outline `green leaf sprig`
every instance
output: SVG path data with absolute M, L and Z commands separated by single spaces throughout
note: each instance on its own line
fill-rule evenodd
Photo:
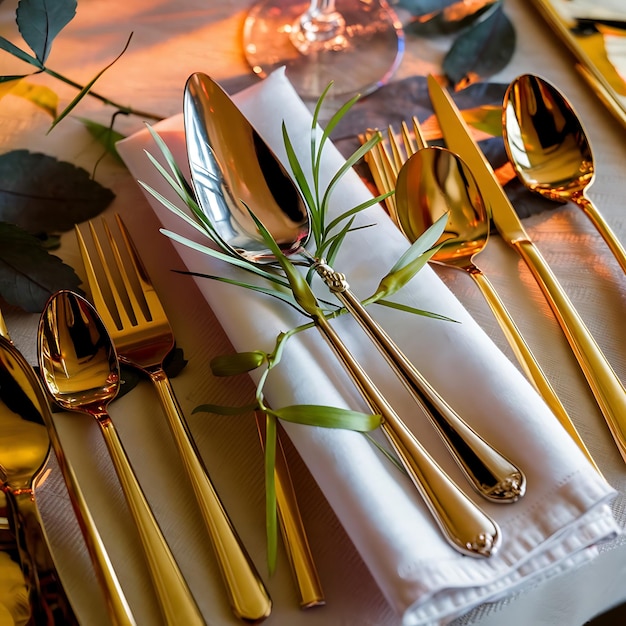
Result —
M 113 60 L 84 85 L 80 84 L 50 67 L 46 63 L 54 40 L 76 15 L 77 0 L 20 0 L 16 12 L 16 23 L 23 40 L 31 52 L 26 51 L 0 35 L 0 49 L 35 68 L 33 72 L 15 75 L 0 75 L 0 96 L 10 92 L 23 80 L 35 74 L 45 73 L 78 90 L 78 94 L 65 108 L 61 113 L 56 113 L 56 98 L 45 88 L 25 90 L 21 88 L 15 91 L 16 95 L 27 97 L 55 116 L 50 130 L 71 112 L 85 96 L 89 95 L 125 114 L 136 115 L 149 120 L 161 120 L 162 116 L 120 104 L 91 90 L 94 84 L 124 54 L 132 39 L 131 33 L 121 51 Z
M 253 275 L 254 280 L 237 279 L 193 272 L 185 273 L 227 283 L 275 298 L 300 312 L 309 322 L 279 334 L 272 351 L 268 353 L 259 350 L 218 357 L 210 363 L 214 376 L 232 376 L 263 368 L 258 381 L 254 402 L 240 407 L 226 407 L 210 404 L 200 405 L 194 410 L 229 415 L 248 413 L 252 410 L 262 411 L 266 419 L 265 469 L 268 564 L 271 572 L 275 569 L 277 548 L 276 503 L 274 473 L 277 419 L 311 426 L 348 429 L 366 433 L 380 426 L 381 416 L 335 407 L 312 405 L 298 405 L 278 408 L 270 407 L 265 401 L 263 390 L 267 379 L 273 369 L 279 365 L 287 341 L 296 334 L 312 327 L 320 317 L 330 318 L 345 312 L 335 304 L 321 303 L 312 291 L 310 271 L 307 275 L 285 256 L 264 225 L 256 216 L 252 206 L 247 208 L 263 241 L 278 261 L 280 269 L 255 264 L 234 254 L 199 206 L 192 188 L 181 171 L 167 145 L 154 129 L 147 126 L 165 161 L 165 166 L 147 150 L 150 161 L 189 211 L 183 210 L 152 187 L 140 181 L 141 185 L 163 205 L 208 240 L 208 246 L 169 230 L 162 229 L 163 233 L 173 240 Z M 314 111 L 310 131 L 311 185 L 304 172 L 284 123 L 282 133 L 287 156 L 295 181 L 310 210 L 312 235 L 316 257 L 324 253 L 331 262 L 353 228 L 354 217 L 363 210 L 381 201 L 390 194 L 378 196 L 346 211 L 334 219 L 329 220 L 328 211 L 331 195 L 341 178 L 380 140 L 380 136 L 373 137 L 349 157 L 326 185 L 321 182 L 322 153 L 332 131 L 359 97 L 352 98 L 334 114 L 321 134 L 318 127 L 319 113 L 330 85 L 320 98 Z M 405 252 L 364 304 L 378 303 L 412 313 L 447 319 L 442 316 L 389 301 L 389 297 L 401 289 L 428 261 L 437 250 L 436 244 L 443 232 L 446 220 L 441 218 Z M 393 461 L 394 456 L 382 450 Z

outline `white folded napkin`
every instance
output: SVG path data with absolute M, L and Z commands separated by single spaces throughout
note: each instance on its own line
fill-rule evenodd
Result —
M 598 476 L 537 394 L 507 358 L 496 347 L 428 266 L 395 299 L 453 318 L 457 323 L 416 316 L 374 305 L 369 308 L 443 397 L 478 431 L 525 471 L 528 479 L 527 495 L 514 505 L 492 505 L 473 494 L 435 432 L 350 317 L 332 322 L 394 407 L 449 474 L 498 522 L 504 535 L 500 551 L 488 560 L 463 557 L 449 546 L 439 532 L 412 484 L 359 433 L 285 424 L 288 433 L 387 598 L 408 625 L 443 623 L 526 582 L 554 575 L 594 557 L 597 544 L 619 533 L 608 504 L 615 492 Z M 270 404 L 277 407 L 293 404 L 324 404 L 365 410 L 365 405 L 319 334 L 313 328 L 290 340 L 281 366 L 272 373 L 265 390 Z M 238 351 L 272 349 L 277 334 L 304 321 L 297 313 L 273 299 L 253 294 L 240 288 L 200 278 L 197 283 Z M 281 129 L 283 119 L 302 162 L 309 155 L 310 114 L 280 70 L 262 82 L 234 96 L 236 102 L 281 159 L 285 160 Z M 376 206 L 359 217 L 359 224 L 376 224 L 348 236 L 336 265 L 360 297 L 367 297 L 408 245 L 384 212 Z M 174 200 L 174 195 L 144 155 L 145 148 L 156 156 L 160 153 L 145 130 L 117 145 L 133 176 Z M 355 172 L 349 172 L 333 194 L 331 213 L 338 214 L 371 196 Z M 182 116 L 177 116 L 155 126 L 185 170 L 186 161 Z M 179 254 L 190 271 L 233 276 L 233 268 L 180 245 Z M 152 198 L 147 199 L 166 228 L 198 240 L 200 236 Z M 331 144 L 323 161 L 323 177 L 328 181 L 344 161 Z

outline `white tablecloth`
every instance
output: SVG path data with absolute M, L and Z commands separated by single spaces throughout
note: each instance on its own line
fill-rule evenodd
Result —
M 180 111 L 182 87 L 190 72 L 207 71 L 233 90 L 253 82 L 240 49 L 240 29 L 247 2 L 162 1 L 81 0 L 76 18 L 54 44 L 49 65 L 79 81 L 86 82 L 122 47 L 130 30 L 135 32 L 131 49 L 98 83 L 98 90 L 114 99 L 168 116 Z M 165 304 L 179 342 L 190 363 L 174 384 L 211 474 L 257 565 L 265 576 L 265 547 L 262 460 L 252 420 L 191 415 L 192 408 L 206 401 L 233 405 L 253 389 L 248 379 L 215 381 L 209 373 L 209 359 L 232 349 L 197 289 L 168 270 L 183 268 L 170 245 L 157 231 L 157 224 L 134 181 L 120 165 L 104 161 L 96 176 L 118 196 L 109 212 L 121 211 L 131 231 L 143 233 L 138 246 Z M 194 510 L 193 495 L 178 487 L 184 476 L 150 387 L 144 384 L 114 405 L 112 413 L 132 460 L 203 610 L 216 624 L 234 623 L 222 592 L 209 545 L 191 532 L 187 520 Z M 400 620 L 388 605 L 297 455 L 290 449 L 298 491 L 327 598 L 326 608 L 303 613 L 298 608 L 285 556 L 281 551 L 277 574 L 268 582 L 276 605 L 268 624 L 395 625 Z M 625 521 L 626 471 L 544 298 L 515 254 L 495 236 L 479 263 L 498 290 L 545 369 L 609 482 L 621 492 L 613 508 L 620 525 Z M 527 219 L 528 228 L 622 380 L 626 380 L 626 328 L 623 323 L 626 281 L 584 216 L 574 207 L 564 207 Z M 622 240 L 626 239 L 626 221 L 621 210 L 626 186 L 622 165 L 626 159 L 625 130 L 612 120 L 576 74 L 571 60 L 535 13 L 520 0 L 510 0 L 505 7 L 517 26 L 518 46 L 514 60 L 497 79 L 507 80 L 524 71 L 539 71 L 569 95 L 586 124 L 596 153 L 598 175 L 590 193 Z M 618 542 L 606 547 L 593 563 L 493 605 L 481 607 L 458 623 L 576 626 L 616 603 L 625 601 L 626 546 Z M 160 623 L 136 541 L 121 512 L 125 506 L 96 426 L 89 419 L 57 417 L 65 444 L 78 471 L 125 589 L 141 624 Z M 106 614 L 58 473 L 53 470 L 40 490 L 40 500 L 65 582 L 85 623 L 106 624 Z M 0 102 L 0 134 L 4 149 L 27 148 L 43 151 L 91 169 L 100 152 L 79 123 L 70 119 L 46 136 L 47 115 L 11 96 Z M 470 312 L 508 355 L 508 348 L 484 302 L 467 276 L 451 271 L 437 270 Z M 437 70 L 446 41 L 424 41 L 408 36 L 406 56 L 397 77 Z M 14 340 L 29 358 L 33 359 L 36 318 L 2 307 Z M 0 9 L 0 34 L 17 40 L 11 14 L 17 3 L 5 0 Z M 63 238 L 62 256 L 82 272 L 71 232 Z M 97 102 L 85 102 L 79 114 L 106 122 L 109 113 Z M 131 118 L 121 122 L 126 133 L 141 128 L 141 121 Z M 549 340 L 539 341 L 537 329 L 553 328 Z M 65 101 L 73 96 L 71 89 L 59 88 Z M 37 78 L 55 86 L 52 78 Z

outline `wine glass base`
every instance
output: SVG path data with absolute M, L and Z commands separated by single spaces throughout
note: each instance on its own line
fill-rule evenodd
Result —
M 253 6 L 245 21 L 243 38 L 245 56 L 253 71 L 261 77 L 265 77 L 279 67 L 286 66 L 286 75 L 302 99 L 309 104 L 315 102 L 332 79 L 333 86 L 327 98 L 346 100 L 356 94 L 366 95 L 388 81 L 400 62 L 404 48 L 404 37 L 401 26 L 395 14 L 384 1 L 338 0 L 337 9 L 345 21 L 345 29 L 341 41 L 320 50 L 313 49 L 304 54 L 297 49 L 292 40 L 294 28 L 299 18 L 309 7 L 309 2 L 301 0 L 262 0 Z

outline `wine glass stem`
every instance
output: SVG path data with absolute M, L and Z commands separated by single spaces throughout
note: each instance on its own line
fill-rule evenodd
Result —
M 344 18 L 335 8 L 335 0 L 311 0 L 309 7 L 293 24 L 290 38 L 293 44 L 299 52 L 305 55 L 313 53 L 317 51 L 342 50 L 349 44 L 345 34 L 346 26 Z

